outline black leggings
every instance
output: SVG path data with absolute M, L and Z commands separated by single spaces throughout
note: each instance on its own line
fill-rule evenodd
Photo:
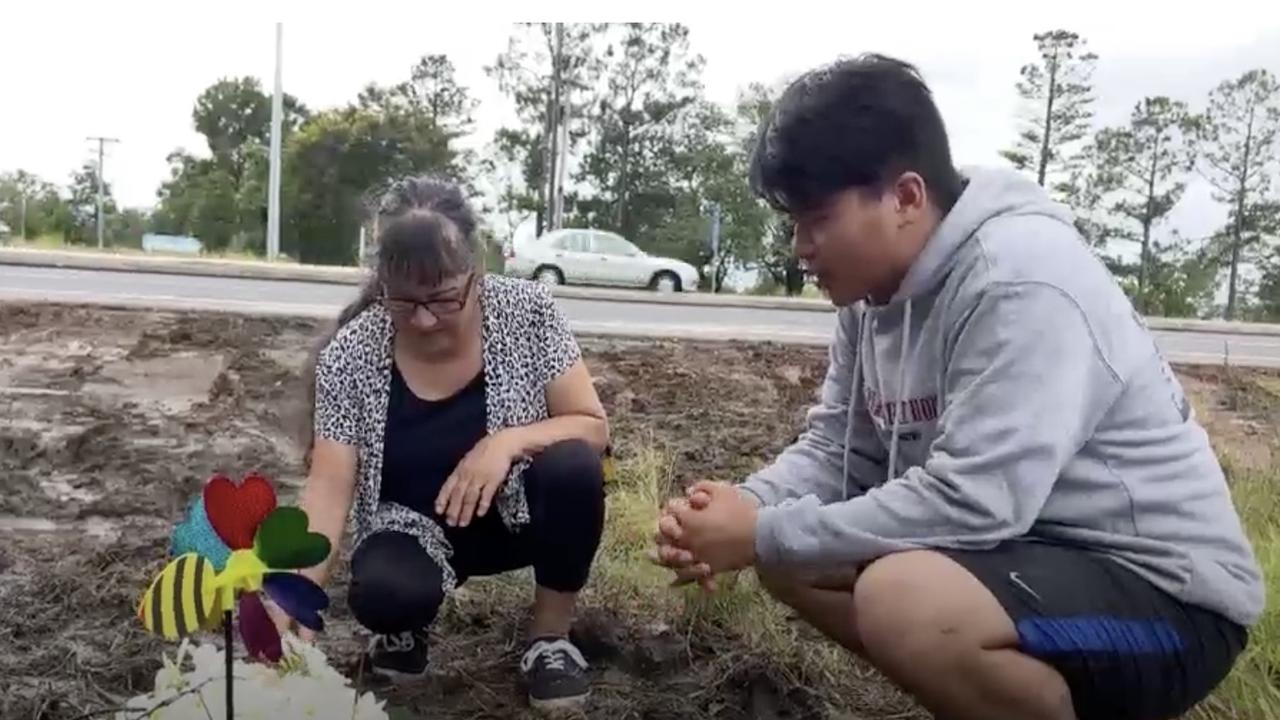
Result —
M 470 576 L 486 576 L 532 566 L 539 586 L 558 592 L 577 592 L 585 586 L 603 530 L 604 514 L 603 472 L 601 455 L 584 442 L 572 439 L 548 447 L 534 459 L 523 475 L 531 522 L 517 533 L 509 532 L 495 507 L 465 528 L 451 528 L 442 524 L 453 550 L 450 562 L 459 586 Z M 410 534 L 395 532 L 378 532 L 366 538 L 353 552 L 348 603 L 356 621 L 374 633 L 389 634 L 429 627 L 444 601 L 442 570 Z

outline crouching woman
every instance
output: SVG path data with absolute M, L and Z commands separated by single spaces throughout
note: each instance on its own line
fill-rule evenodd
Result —
M 310 470 L 301 501 L 314 529 L 329 537 L 335 553 L 307 574 L 323 586 L 348 519 L 354 523 L 348 606 L 357 621 L 376 635 L 365 662 L 373 672 L 396 676 L 423 675 L 428 663 L 427 633 L 448 593 L 468 579 L 532 566 L 536 581 L 531 632 L 519 666 L 533 707 L 558 709 L 577 705 L 587 696 L 586 660 L 568 638 L 576 595 L 584 587 L 601 537 L 604 513 L 602 453 L 608 442 L 607 419 L 573 335 L 546 288 L 528 281 L 484 274 L 474 215 L 456 185 L 428 178 L 411 178 L 394 185 L 379 204 L 376 273 L 357 301 L 340 315 L 338 331 L 321 348 L 314 368 L 313 441 Z

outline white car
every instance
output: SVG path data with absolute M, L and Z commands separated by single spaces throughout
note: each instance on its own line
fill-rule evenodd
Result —
M 551 231 L 517 246 L 507 244 L 504 269 L 506 274 L 535 279 L 549 285 L 572 284 L 641 288 L 651 288 L 660 292 L 690 292 L 698 290 L 699 270 L 686 262 L 676 259 L 649 255 L 616 233 L 598 230 L 565 228 Z

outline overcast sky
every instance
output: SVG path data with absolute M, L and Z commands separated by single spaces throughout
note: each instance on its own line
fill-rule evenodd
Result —
M 634 20 L 628 9 L 652 19 L 689 24 L 694 49 L 706 58 L 705 84 L 710 98 L 729 103 L 738 88 L 754 80 L 769 82 L 845 54 L 876 50 L 918 63 L 933 88 L 948 124 L 957 163 L 998 163 L 997 152 L 1013 138 L 1018 66 L 1033 59 L 1032 33 L 1061 26 L 1082 33 L 1101 57 L 1096 75 L 1099 123 L 1120 123 L 1143 94 L 1168 94 L 1202 107 L 1207 93 L 1217 82 L 1257 66 L 1280 73 L 1280 2 L 1220 0 L 1180 11 L 1167 1 L 1079 0 L 1057 4 L 972 2 L 789 2 L 748 4 L 653 0 L 638 3 L 462 1 L 302 3 L 231 0 L 212 2 L 14 2 L 0 11 L 0 172 L 22 168 L 62 184 L 93 152 L 88 135 L 109 135 L 122 141 L 109 149 L 105 173 L 124 205 L 150 206 L 167 171 L 165 156 L 177 147 L 204 152 L 202 138 L 191 129 L 191 104 L 202 89 L 223 76 L 256 75 L 270 91 L 274 56 L 274 20 L 284 21 L 284 88 L 314 109 L 346 103 L 368 82 L 390 83 L 404 78 L 417 56 L 445 52 L 457 66 L 460 79 L 480 101 L 476 142 L 486 141 L 512 110 L 482 70 L 504 48 L 514 20 Z M 1198 182 L 1179 209 L 1173 222 L 1191 237 L 1212 231 L 1224 214 Z

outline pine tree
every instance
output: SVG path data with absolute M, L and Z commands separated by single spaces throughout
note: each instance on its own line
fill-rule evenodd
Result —
M 1154 260 L 1152 239 L 1153 229 L 1178 203 L 1186 187 L 1186 176 L 1194 167 L 1196 143 L 1202 120 L 1191 112 L 1186 103 L 1161 96 L 1144 98 L 1133 108 L 1128 125 L 1100 130 L 1094 141 L 1097 175 L 1100 187 L 1111 201 L 1108 210 L 1123 223 L 1112 229 L 1107 235 L 1137 242 L 1141 249 L 1137 272 L 1137 305 L 1141 312 L 1149 312 L 1149 281 Z
M 1239 302 L 1239 265 L 1243 255 L 1259 248 L 1269 229 L 1275 227 L 1278 202 L 1271 196 L 1272 178 L 1280 148 L 1280 84 L 1272 73 L 1264 69 L 1256 69 L 1222 83 L 1209 94 L 1203 174 L 1216 190 L 1215 198 L 1229 206 L 1228 224 L 1221 234 L 1228 245 L 1229 282 L 1225 317 L 1229 320 L 1236 316 Z
M 1098 56 L 1087 50 L 1087 42 L 1076 33 L 1065 30 L 1054 30 L 1033 35 L 1040 58 L 1039 62 L 1025 65 L 1020 69 L 1021 79 L 1015 87 L 1026 106 L 1019 137 L 1014 147 L 1000 153 L 1018 169 L 1034 171 L 1038 183 L 1043 186 L 1070 173 L 1079 160 L 1072 150 L 1089 135 L 1092 117 L 1093 87 L 1091 80 Z

